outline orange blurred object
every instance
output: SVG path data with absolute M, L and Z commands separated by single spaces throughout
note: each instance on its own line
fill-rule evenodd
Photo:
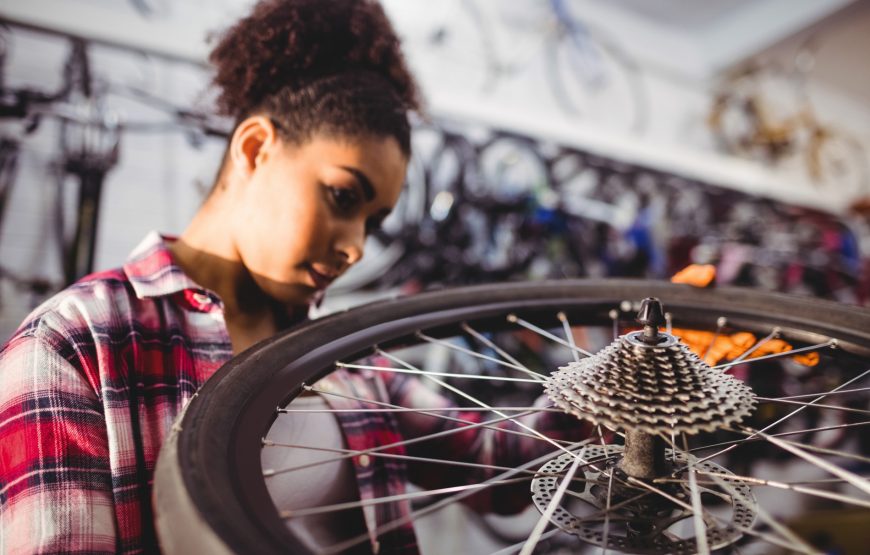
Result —
M 671 282 L 687 284 L 702 288 L 710 286 L 716 278 L 716 271 L 715 266 L 711 265 L 692 264 L 677 273 L 671 278 Z
M 735 360 L 752 348 L 756 343 L 756 336 L 748 332 L 737 332 L 729 334 L 717 334 L 713 332 L 684 329 L 673 329 L 672 333 L 678 337 L 708 365 L 714 366 L 723 361 Z M 712 285 L 716 276 L 715 266 L 709 265 L 691 264 L 670 278 L 673 283 L 683 283 L 698 287 L 707 287 Z M 787 342 L 777 339 L 772 339 L 764 342 L 746 358 L 749 359 L 785 352 L 793 348 Z M 795 355 L 792 360 L 806 366 L 816 366 L 820 359 L 816 352 L 803 355 Z

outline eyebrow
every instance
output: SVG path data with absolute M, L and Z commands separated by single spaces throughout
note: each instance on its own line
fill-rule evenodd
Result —
M 342 166 L 338 166 L 342 169 L 352 174 L 356 178 L 360 185 L 367 201 L 372 201 L 376 196 L 375 190 L 369 178 L 360 170 L 352 167 Z

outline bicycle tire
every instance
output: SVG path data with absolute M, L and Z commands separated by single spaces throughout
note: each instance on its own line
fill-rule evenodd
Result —
M 812 343 L 824 337 L 837 337 L 840 354 L 863 359 L 870 357 L 870 310 L 823 301 L 735 288 L 704 290 L 684 285 L 636 280 L 568 280 L 464 287 L 374 303 L 316 320 L 259 344 L 228 362 L 208 381 L 186 407 L 161 454 L 155 480 L 157 524 L 164 546 L 207 545 L 215 552 L 268 554 L 307 551 L 288 530 L 271 504 L 262 475 L 259 458 L 260 441 L 274 418 L 274 408 L 300 392 L 302 383 L 313 383 L 332 369 L 337 360 L 366 353 L 374 343 L 382 346 L 402 344 L 417 328 L 446 331 L 463 320 L 495 321 L 506 309 L 526 317 L 555 309 L 584 315 L 577 323 L 610 322 L 607 312 L 624 301 L 656 296 L 675 315 L 674 326 L 709 325 L 722 315 L 736 326 L 753 332 L 775 324 L 792 340 Z M 177 540 L 166 537 L 184 536 L 192 522 L 207 528 Z M 178 506 L 191 513 L 183 518 L 166 510 Z

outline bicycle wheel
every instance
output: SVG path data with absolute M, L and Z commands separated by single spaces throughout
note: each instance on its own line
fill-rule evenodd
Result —
M 576 116 L 583 121 L 639 135 L 645 131 L 649 119 L 646 86 L 639 65 L 626 54 L 610 37 L 598 30 L 567 26 L 562 33 L 553 37 L 547 49 L 546 68 L 551 90 L 558 105 L 567 115 Z
M 612 464 L 623 453 L 619 433 L 603 446 L 597 434 L 582 445 L 540 440 L 548 445 L 545 456 L 507 470 L 494 465 L 486 469 L 488 480 L 433 492 L 413 491 L 401 499 L 434 497 L 437 501 L 410 513 L 418 520 L 487 487 L 517 481 L 544 516 L 534 516 L 525 545 L 509 546 L 504 553 L 565 546 L 575 553 L 588 544 L 617 552 L 665 553 L 736 549 L 741 553 L 771 552 L 775 549 L 815 553 L 811 541 L 849 542 L 843 535 L 847 519 L 866 519 L 870 496 L 866 473 L 867 376 L 870 351 L 870 313 L 863 309 L 814 300 L 733 288 L 706 290 L 666 283 L 629 280 L 588 281 L 576 280 L 458 288 L 368 305 L 317 320 L 258 345 L 229 362 L 207 382 L 185 410 L 161 454 L 156 479 L 157 524 L 164 552 L 307 553 L 312 548 L 289 528 L 286 517 L 305 513 L 276 506 L 267 483 L 276 473 L 262 467 L 263 450 L 279 448 L 263 440 L 301 398 L 300 394 L 341 365 L 344 373 L 371 354 L 390 358 L 399 370 L 425 368 L 420 378 L 460 392 L 470 410 L 480 410 L 501 399 L 527 399 L 542 393 L 542 376 L 578 358 L 579 346 L 597 351 L 634 322 L 640 298 L 660 298 L 668 312 L 668 330 L 688 336 L 689 330 L 708 330 L 699 355 L 707 358 L 720 337 L 751 333 L 755 338 L 731 361 L 749 383 L 767 384 L 753 417 L 727 432 L 693 434 L 690 445 L 677 433 L 668 446 L 669 470 L 647 480 L 610 488 L 608 482 L 625 481 Z M 797 383 L 819 391 L 763 397 L 773 387 Z M 781 360 L 788 371 L 797 355 L 813 358 L 811 368 L 798 372 L 771 370 Z M 378 460 L 388 452 L 374 448 L 364 453 L 331 449 L 340 456 Z M 518 400 L 525 405 L 495 410 L 519 418 L 523 411 L 554 409 Z M 450 372 L 433 371 L 432 350 L 449 354 Z M 316 549 L 321 552 L 339 552 L 331 547 L 369 546 L 364 534 L 340 545 Z M 849 432 L 823 448 L 816 439 L 831 430 Z M 372 404 L 371 412 L 385 418 L 402 407 Z M 469 394 L 451 384 L 469 382 L 490 384 Z M 468 379 L 458 368 L 471 362 L 471 371 L 490 380 Z M 561 479 L 577 468 L 581 455 L 585 461 L 578 478 Z M 820 529 L 822 509 L 835 526 Z M 777 340 L 775 353 L 757 356 Z M 501 383 L 518 384 L 509 391 L 497 391 Z M 425 462 L 449 469 L 450 460 Z M 398 524 L 378 521 L 381 532 Z M 442 550 L 449 531 L 439 531 Z M 508 375 L 491 372 L 493 368 L 508 368 Z M 358 512 L 363 503 L 345 505 Z

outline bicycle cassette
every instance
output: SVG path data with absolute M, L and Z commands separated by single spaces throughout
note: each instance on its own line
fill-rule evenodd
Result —
M 710 367 L 674 336 L 662 332 L 656 344 L 650 344 L 640 332 L 632 332 L 618 338 L 610 345 L 591 357 L 561 367 L 549 377 L 544 387 L 550 399 L 561 409 L 576 416 L 613 429 L 633 429 L 651 434 L 676 433 L 696 434 L 738 423 L 751 413 L 756 402 L 754 394 L 746 384 L 718 369 Z

